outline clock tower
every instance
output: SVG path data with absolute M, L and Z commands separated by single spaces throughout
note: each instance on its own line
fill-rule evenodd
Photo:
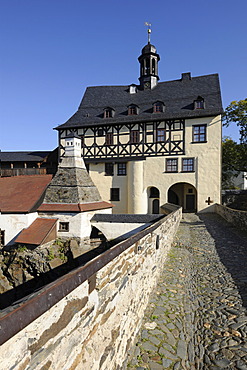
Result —
M 158 74 L 158 62 L 160 59 L 159 54 L 156 53 L 156 48 L 150 42 L 150 36 L 151 30 L 152 29 L 148 28 L 148 44 L 143 47 L 142 52 L 138 59 L 138 60 L 140 64 L 140 78 L 139 76 L 140 85 L 141 89 L 153 89 L 157 84 L 159 79 Z

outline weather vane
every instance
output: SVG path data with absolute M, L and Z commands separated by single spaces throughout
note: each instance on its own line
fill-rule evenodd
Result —
M 151 29 L 151 23 L 145 22 L 145 26 L 149 27 L 148 28 L 148 43 L 150 43 L 150 39 Z

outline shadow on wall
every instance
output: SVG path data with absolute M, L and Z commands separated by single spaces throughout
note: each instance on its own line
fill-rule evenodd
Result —
M 210 213 L 212 214 L 198 214 L 199 218 L 204 222 L 208 231 L 214 239 L 216 249 L 221 261 L 231 275 L 238 289 L 243 301 L 243 305 L 247 308 L 247 268 L 246 270 L 247 262 L 247 233 L 241 230 L 236 228 L 221 217 L 219 215 Z M 232 295 L 230 291 L 228 295 Z
M 26 282 L 17 286 L 12 289 L 0 294 L 0 309 L 4 309 L 11 305 L 27 298 L 27 296 L 39 290 L 46 285 L 54 281 L 60 277 L 66 274 L 73 269 L 77 267 L 82 266 L 105 251 L 108 247 L 108 243 L 103 241 L 99 246 L 75 258 L 73 258 L 71 254 L 67 262 L 61 265 L 41 274 Z

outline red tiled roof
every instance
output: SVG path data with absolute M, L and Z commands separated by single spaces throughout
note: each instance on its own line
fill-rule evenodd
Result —
M 0 178 L 0 212 L 5 213 L 25 213 L 30 212 L 36 210 L 36 206 L 51 180 L 53 175 L 31 175 L 29 176 L 20 176 L 8 177 Z
M 25 229 L 20 233 L 15 241 L 15 243 L 29 244 L 36 245 L 40 245 L 46 239 L 49 234 L 53 229 L 57 221 L 57 219 L 40 218 L 37 218 L 29 227 Z
M 60 203 L 55 203 L 47 204 L 49 203 L 44 204 L 44 202 L 38 209 L 38 211 L 43 212 L 84 212 L 88 211 L 104 209 L 113 207 L 113 204 L 103 201 L 99 201 L 101 202 L 85 203 L 81 204 L 77 203 L 66 204 Z

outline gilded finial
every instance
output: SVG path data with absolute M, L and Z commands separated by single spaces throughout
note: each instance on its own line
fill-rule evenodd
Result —
M 148 43 L 150 43 L 150 39 L 151 29 L 151 23 L 145 22 L 145 26 L 149 27 L 148 28 L 147 30 L 148 34 Z

